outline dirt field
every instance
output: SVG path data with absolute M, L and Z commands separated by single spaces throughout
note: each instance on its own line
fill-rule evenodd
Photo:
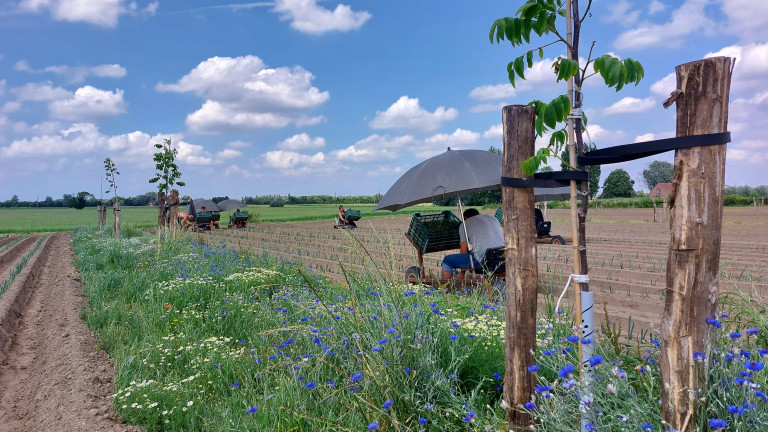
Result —
M 94 337 L 80 317 L 80 311 L 85 303 L 83 291 L 72 263 L 71 234 L 54 234 L 41 247 L 0 300 L 0 431 L 123 431 L 140 430 L 123 424 L 119 416 L 112 410 L 113 372 L 109 359 L 104 351 L 97 350 Z M 40 236 L 32 236 L 0 254 L 0 275 L 5 279 L 10 268 L 33 248 Z
M 660 324 L 663 312 L 667 257 L 670 238 L 667 214 L 661 223 L 653 223 L 653 209 L 606 209 L 599 211 L 593 209 L 588 213 L 587 234 L 590 286 L 595 293 L 595 300 L 599 319 L 605 306 L 612 321 L 621 323 L 626 332 L 629 316 L 638 329 Z M 208 242 L 223 241 L 233 246 L 259 253 L 267 253 L 320 270 L 336 279 L 342 279 L 341 264 L 348 269 L 371 268 L 373 262 L 378 269 L 391 272 L 393 278 L 402 279 L 406 268 L 417 264 L 416 250 L 404 235 L 412 218 L 407 215 L 360 220 L 355 231 L 334 229 L 331 222 L 282 223 L 259 224 L 243 230 L 220 230 L 204 235 Z M 764 298 L 768 297 L 768 209 L 740 208 L 725 208 L 721 252 L 721 291 L 736 288 L 744 290 L 753 288 Z M 549 210 L 546 219 L 552 221 L 552 232 L 566 238 L 568 246 L 538 244 L 540 292 L 559 295 L 572 269 L 573 253 L 568 210 Z M 425 270 L 437 273 L 443 256 L 454 251 L 425 254 Z

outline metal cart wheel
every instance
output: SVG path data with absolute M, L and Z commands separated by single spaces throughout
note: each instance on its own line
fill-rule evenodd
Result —
M 566 245 L 566 241 L 565 240 L 562 236 L 558 235 L 556 235 L 552 237 L 551 244 L 560 245 Z
M 420 270 L 418 266 L 410 266 L 405 272 L 405 282 L 408 284 L 419 284 L 421 277 Z

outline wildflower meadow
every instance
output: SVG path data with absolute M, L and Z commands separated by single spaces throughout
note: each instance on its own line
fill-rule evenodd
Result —
M 276 430 L 388 430 L 419 431 L 508 430 L 502 391 L 504 370 L 504 304 L 491 302 L 481 293 L 446 294 L 428 286 L 411 286 L 385 279 L 381 274 L 346 272 L 346 283 L 333 283 L 295 256 L 251 255 L 221 244 L 206 244 L 191 235 L 160 242 L 155 234 L 137 232 L 121 240 L 93 230 L 78 230 L 73 242 L 89 304 L 83 316 L 100 338 L 101 347 L 113 358 L 117 373 L 113 405 L 126 421 L 153 430 Z M 537 359 L 529 368 L 540 384 L 525 406 L 510 408 L 530 411 L 536 422 L 535 430 L 578 431 L 581 416 L 588 418 L 590 429 L 602 431 L 668 431 L 661 421 L 661 386 L 657 361 L 661 343 L 652 333 L 627 341 L 608 318 L 595 340 L 579 340 L 569 314 L 556 312 L 549 297 L 539 316 Z M 768 356 L 766 306 L 747 294 L 724 296 L 721 313 L 710 319 L 716 349 L 697 357 L 694 365 L 709 381 L 708 393 L 694 395 L 700 401 L 695 430 L 751 431 L 768 429 L 765 360 Z M 581 380 L 577 352 L 580 344 L 595 344 L 595 355 L 588 364 L 596 372 L 593 383 Z

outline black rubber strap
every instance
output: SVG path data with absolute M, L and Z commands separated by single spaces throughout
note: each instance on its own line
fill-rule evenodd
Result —
M 588 181 L 588 173 L 585 171 L 554 171 L 552 172 L 536 173 L 532 179 L 515 178 L 502 176 L 501 181 L 502 186 L 531 188 L 535 187 L 540 188 L 555 188 L 569 185 L 571 180 L 582 181 Z
M 583 156 L 578 157 L 579 166 L 610 164 L 634 160 L 676 149 L 693 147 L 725 144 L 731 141 L 730 132 L 717 133 L 679 137 L 649 141 L 611 147 L 588 152 Z

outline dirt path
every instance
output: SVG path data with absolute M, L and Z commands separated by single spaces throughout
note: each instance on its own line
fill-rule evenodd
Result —
M 80 312 L 86 301 L 76 270 L 72 264 L 71 233 L 54 234 L 40 258 L 44 260 L 32 283 L 25 288 L 33 290 L 26 305 L 20 305 L 21 321 L 13 333 L 14 337 L 5 352 L 0 352 L 0 431 L 113 431 L 140 430 L 124 424 L 112 408 L 113 372 L 108 355 L 103 351 L 97 350 L 94 336 L 80 317 Z

